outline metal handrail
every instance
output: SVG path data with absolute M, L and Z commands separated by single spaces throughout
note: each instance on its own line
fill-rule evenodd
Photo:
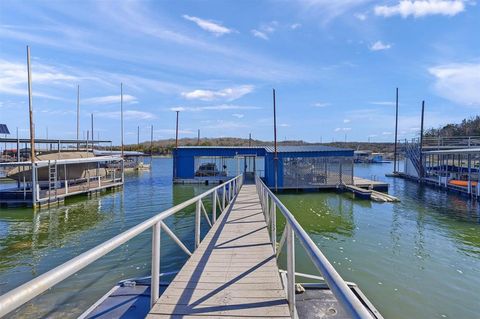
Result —
M 217 204 L 221 209 L 221 214 L 225 211 L 238 193 L 243 183 L 243 176 L 239 175 L 234 178 L 178 205 L 164 211 L 95 247 L 43 274 L 0 296 L 0 317 L 4 316 L 65 279 L 81 270 L 93 262 L 150 228 L 153 228 L 152 237 L 151 288 L 151 307 L 159 299 L 160 251 L 160 233 L 162 228 L 188 255 L 188 250 L 166 225 L 163 220 L 191 205 L 196 204 L 195 215 L 195 249 L 200 243 L 200 225 L 202 208 L 206 214 L 202 201 L 206 196 L 213 195 L 212 204 L 212 225 L 216 220 L 216 215 Z M 222 189 L 221 200 L 218 196 L 218 190 Z
M 257 175 L 256 180 L 257 191 L 260 198 L 261 204 L 267 223 L 270 227 L 272 244 L 275 252 L 280 251 L 284 242 L 287 242 L 287 297 L 292 318 L 295 318 L 295 252 L 294 237 L 298 238 L 311 260 L 322 275 L 331 291 L 349 314 L 354 318 L 373 319 L 374 317 L 351 290 L 328 260 L 297 221 L 292 214 L 263 182 Z M 277 206 L 286 220 L 286 224 L 284 232 L 278 248 L 276 246 L 276 216 Z

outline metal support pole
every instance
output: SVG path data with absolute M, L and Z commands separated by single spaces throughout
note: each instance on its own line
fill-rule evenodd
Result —
M 277 143 L 277 139 L 276 120 L 276 102 L 275 89 L 273 89 L 273 103 L 274 131 L 274 167 L 275 191 L 278 191 L 278 162 Z
M 471 176 L 471 154 L 469 154 L 467 155 L 468 167 L 468 194 L 470 195 L 472 193 Z
M 152 307 L 159 298 L 160 274 L 160 240 L 161 226 L 159 221 L 152 228 L 152 253 L 151 276 L 151 294 L 150 307 Z
M 80 112 L 79 95 L 80 93 L 79 89 L 79 85 L 77 85 L 77 121 L 76 126 L 77 132 L 76 130 L 77 147 L 77 152 L 79 149 L 79 122 Z
M 396 173 L 397 171 L 397 141 L 398 123 L 398 88 L 396 88 L 396 115 L 395 120 L 396 118 L 395 127 L 395 132 L 394 151 L 394 171 L 392 172 Z
M 291 318 L 294 318 L 295 312 L 295 256 L 294 237 L 294 233 L 291 227 L 287 222 L 286 226 L 287 238 L 287 297 L 289 305 L 290 313 Z
M 227 199 L 228 197 L 228 202 L 226 203 L 230 203 L 231 199 L 231 184 L 229 181 L 228 186 L 228 194 Z
M 214 224 L 216 223 L 217 213 L 216 215 L 217 205 L 217 191 L 216 189 L 213 193 L 212 204 L 212 223 Z
M 92 148 L 92 152 L 94 148 L 94 116 L 92 112 L 91 114 L 91 137 L 92 143 L 91 141 Z
M 29 107 L 29 113 L 30 135 L 30 158 L 32 163 L 32 167 L 35 160 L 35 133 L 33 115 L 32 91 L 32 77 L 31 72 L 30 53 L 30 49 L 28 45 L 27 47 L 27 65 L 28 85 Z
M 224 184 L 222 192 L 222 214 L 225 209 L 226 193 L 226 189 Z
M 195 250 L 200 244 L 200 238 L 201 210 L 201 200 L 198 200 L 196 203 L 195 218 Z
M 17 146 L 17 161 L 20 162 L 20 143 L 19 139 L 18 126 L 16 129 L 17 144 L 16 148 Z
M 422 151 L 423 145 L 424 123 L 424 113 L 425 101 L 422 101 L 421 121 L 420 140 L 419 146 L 420 154 L 420 181 L 422 181 L 424 176 L 423 153 L 422 155 Z
M 274 202 L 272 202 L 271 209 L 271 238 L 274 254 L 276 254 L 276 203 Z
M 123 83 L 121 83 L 121 101 L 120 99 L 121 105 L 121 142 L 121 156 L 123 159 L 124 155 L 124 130 L 123 113 Z

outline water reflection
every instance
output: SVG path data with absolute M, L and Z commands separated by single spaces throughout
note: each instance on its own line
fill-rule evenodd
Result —
M 36 268 L 38 261 L 38 251 L 45 248 L 59 248 L 66 244 L 76 240 L 78 233 L 88 230 L 98 223 L 103 221 L 108 218 L 108 212 L 100 213 L 102 205 L 101 199 L 96 199 L 87 201 L 53 209 L 34 212 L 30 210 L 6 210 L 0 214 L 0 228 L 4 230 L 0 239 L 0 270 L 8 268 L 17 263 L 19 259 L 30 258 L 29 264 L 32 268 L 32 276 L 37 274 Z

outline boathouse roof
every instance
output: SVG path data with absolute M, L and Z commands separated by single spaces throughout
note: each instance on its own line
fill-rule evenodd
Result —
M 311 152 L 316 153 L 321 152 L 344 151 L 353 151 L 352 149 L 333 147 L 334 146 L 316 145 L 297 145 L 299 146 L 291 145 L 281 145 L 277 147 L 277 153 L 309 153 Z M 196 149 L 200 150 L 227 149 L 248 149 L 263 150 L 267 153 L 274 153 L 275 151 L 274 146 L 179 146 L 178 149 Z

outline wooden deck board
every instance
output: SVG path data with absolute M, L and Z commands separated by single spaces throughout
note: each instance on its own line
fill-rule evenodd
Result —
M 153 319 L 164 318 L 204 318 L 208 317 L 249 318 L 290 318 L 285 292 L 282 285 L 272 246 L 269 240 L 268 229 L 261 211 L 260 202 L 254 185 L 244 185 L 241 190 L 231 210 L 223 215 L 205 237 L 201 244 L 151 310 L 147 318 Z

